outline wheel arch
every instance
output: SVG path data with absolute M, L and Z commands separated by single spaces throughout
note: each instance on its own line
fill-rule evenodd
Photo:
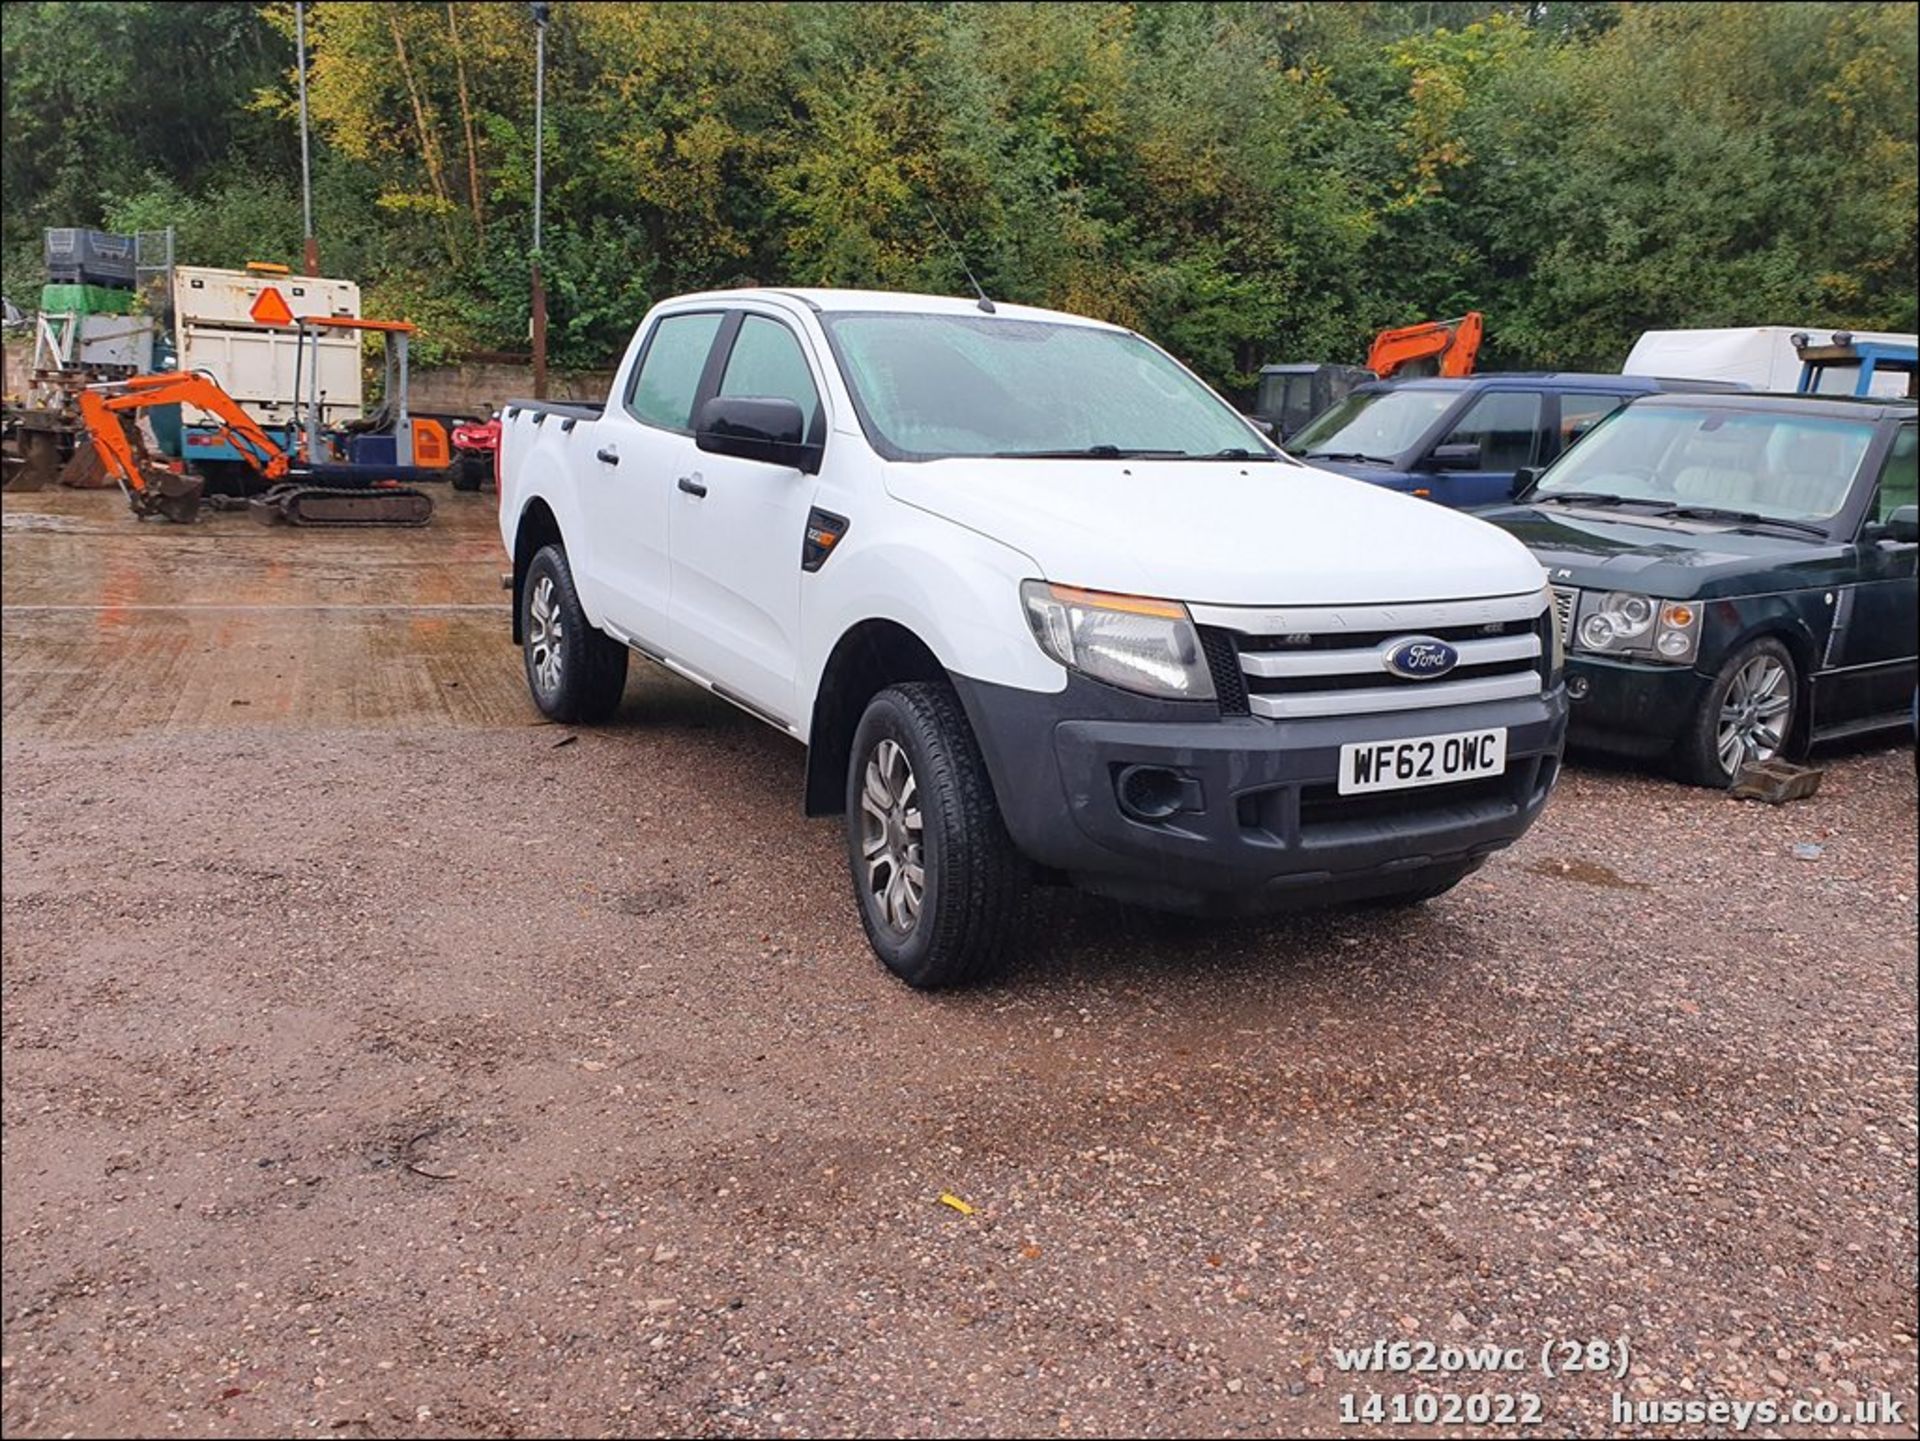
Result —
M 844 814 L 846 776 L 854 733 L 873 696 L 890 685 L 912 681 L 948 682 L 948 671 L 925 641 L 908 627 L 894 620 L 870 617 L 844 630 L 831 650 L 816 688 L 809 727 L 803 809 L 809 817 Z
M 527 573 L 535 554 L 547 544 L 565 544 L 557 516 L 544 498 L 536 496 L 529 499 L 522 508 L 516 530 L 513 551 L 512 592 L 512 638 L 517 645 L 523 641 L 522 600 Z
M 1763 633 L 1784 645 L 1795 666 L 1796 711 L 1791 732 L 1786 739 L 1785 751 L 1791 756 L 1804 757 L 1811 748 L 1817 699 L 1816 674 L 1821 657 L 1814 640 L 1803 625 L 1783 624 Z

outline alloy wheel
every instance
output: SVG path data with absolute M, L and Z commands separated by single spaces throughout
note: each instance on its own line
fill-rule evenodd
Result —
M 921 911 L 925 888 L 922 817 L 917 794 L 917 780 L 905 750 L 891 738 L 881 738 L 869 752 L 864 770 L 861 800 L 861 853 L 866 869 L 866 891 L 889 928 L 903 935 L 912 932 Z
M 1775 656 L 1760 654 L 1747 661 L 1736 673 L 1722 702 L 1716 745 L 1721 765 L 1730 776 L 1737 775 L 1743 767 L 1773 758 L 1784 747 L 1792 701 L 1786 668 Z
M 535 583 L 530 602 L 529 635 L 528 643 L 535 683 L 543 697 L 552 697 L 558 693 L 562 674 L 564 626 L 552 575 L 542 574 Z

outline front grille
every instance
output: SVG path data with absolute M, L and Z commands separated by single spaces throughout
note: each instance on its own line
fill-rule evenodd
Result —
M 1573 588 L 1556 586 L 1552 590 L 1554 615 L 1563 643 L 1570 644 L 1572 639 L 1572 629 L 1578 591 Z
M 1394 712 L 1536 695 L 1541 691 L 1546 635 L 1540 621 L 1545 609 L 1540 593 L 1486 600 L 1372 607 L 1258 609 L 1215 606 L 1192 606 L 1224 713 L 1287 719 Z M 1385 658 L 1394 645 L 1417 636 L 1444 640 L 1459 653 L 1455 669 L 1440 679 L 1410 679 L 1388 671 Z
M 1305 634 L 1252 635 L 1241 638 L 1240 647 L 1243 651 L 1291 654 L 1319 650 L 1353 649 L 1378 645 L 1390 640 L 1402 639 L 1412 632 L 1405 626 L 1369 632 L 1346 630 Z M 1533 626 L 1531 617 L 1475 624 L 1421 627 L 1418 634 L 1454 643 L 1527 633 Z
M 1303 837 L 1321 834 L 1341 825 L 1362 825 L 1384 819 L 1401 820 L 1426 813 L 1518 805 L 1514 779 L 1504 774 L 1481 779 L 1407 790 L 1397 790 L 1342 797 L 1333 785 L 1303 788 L 1300 801 L 1300 821 Z
M 1328 850 L 1379 841 L 1386 827 L 1401 843 L 1417 848 L 1419 838 L 1509 818 L 1520 810 L 1537 808 L 1551 791 L 1558 769 L 1554 756 L 1513 756 L 1504 774 L 1445 784 L 1347 796 L 1339 795 L 1336 784 L 1285 785 L 1242 793 L 1235 798 L 1235 818 L 1241 833 L 1255 844 Z

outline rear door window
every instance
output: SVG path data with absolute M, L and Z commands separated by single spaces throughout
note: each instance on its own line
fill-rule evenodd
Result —
M 1627 396 L 1616 394 L 1562 392 L 1560 398 L 1559 446 L 1562 450 L 1571 445 L 1603 419 L 1626 402 Z
M 1884 522 L 1899 508 L 1920 503 L 1920 474 L 1916 461 L 1916 425 L 1904 424 L 1899 429 L 1881 469 L 1875 519 Z
M 718 311 L 667 316 L 658 321 L 645 349 L 628 395 L 627 408 L 636 419 L 653 426 L 685 433 L 691 430 L 691 411 L 706 361 L 723 317 Z
M 1479 470 L 1509 472 L 1533 463 L 1538 451 L 1542 398 L 1538 392 L 1516 391 L 1489 391 L 1474 401 L 1440 445 L 1477 444 L 1480 448 Z

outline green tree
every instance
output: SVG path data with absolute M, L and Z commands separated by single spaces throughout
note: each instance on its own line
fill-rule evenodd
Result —
M 1358 360 L 1377 329 L 1476 308 L 1488 315 L 1487 364 L 1616 367 L 1639 330 L 1659 326 L 1779 323 L 1913 329 L 1916 315 L 1916 29 L 1909 4 L 1661 4 L 1582 0 L 1404 3 L 776 3 L 606 4 L 559 0 L 549 33 L 544 253 L 555 363 L 605 364 L 650 303 L 669 293 L 748 282 L 965 291 L 967 267 L 995 297 L 1080 311 L 1142 328 L 1220 385 L 1244 389 L 1264 360 Z M 0 172 L 6 281 L 17 299 L 38 277 L 41 225 L 175 226 L 186 260 L 294 259 L 299 234 L 291 4 L 13 3 L 4 8 L 5 87 Z M 326 269 L 361 280 L 369 308 L 420 320 L 427 353 L 526 349 L 533 165 L 533 31 L 525 5 L 477 0 L 319 0 L 308 7 L 316 217 Z

